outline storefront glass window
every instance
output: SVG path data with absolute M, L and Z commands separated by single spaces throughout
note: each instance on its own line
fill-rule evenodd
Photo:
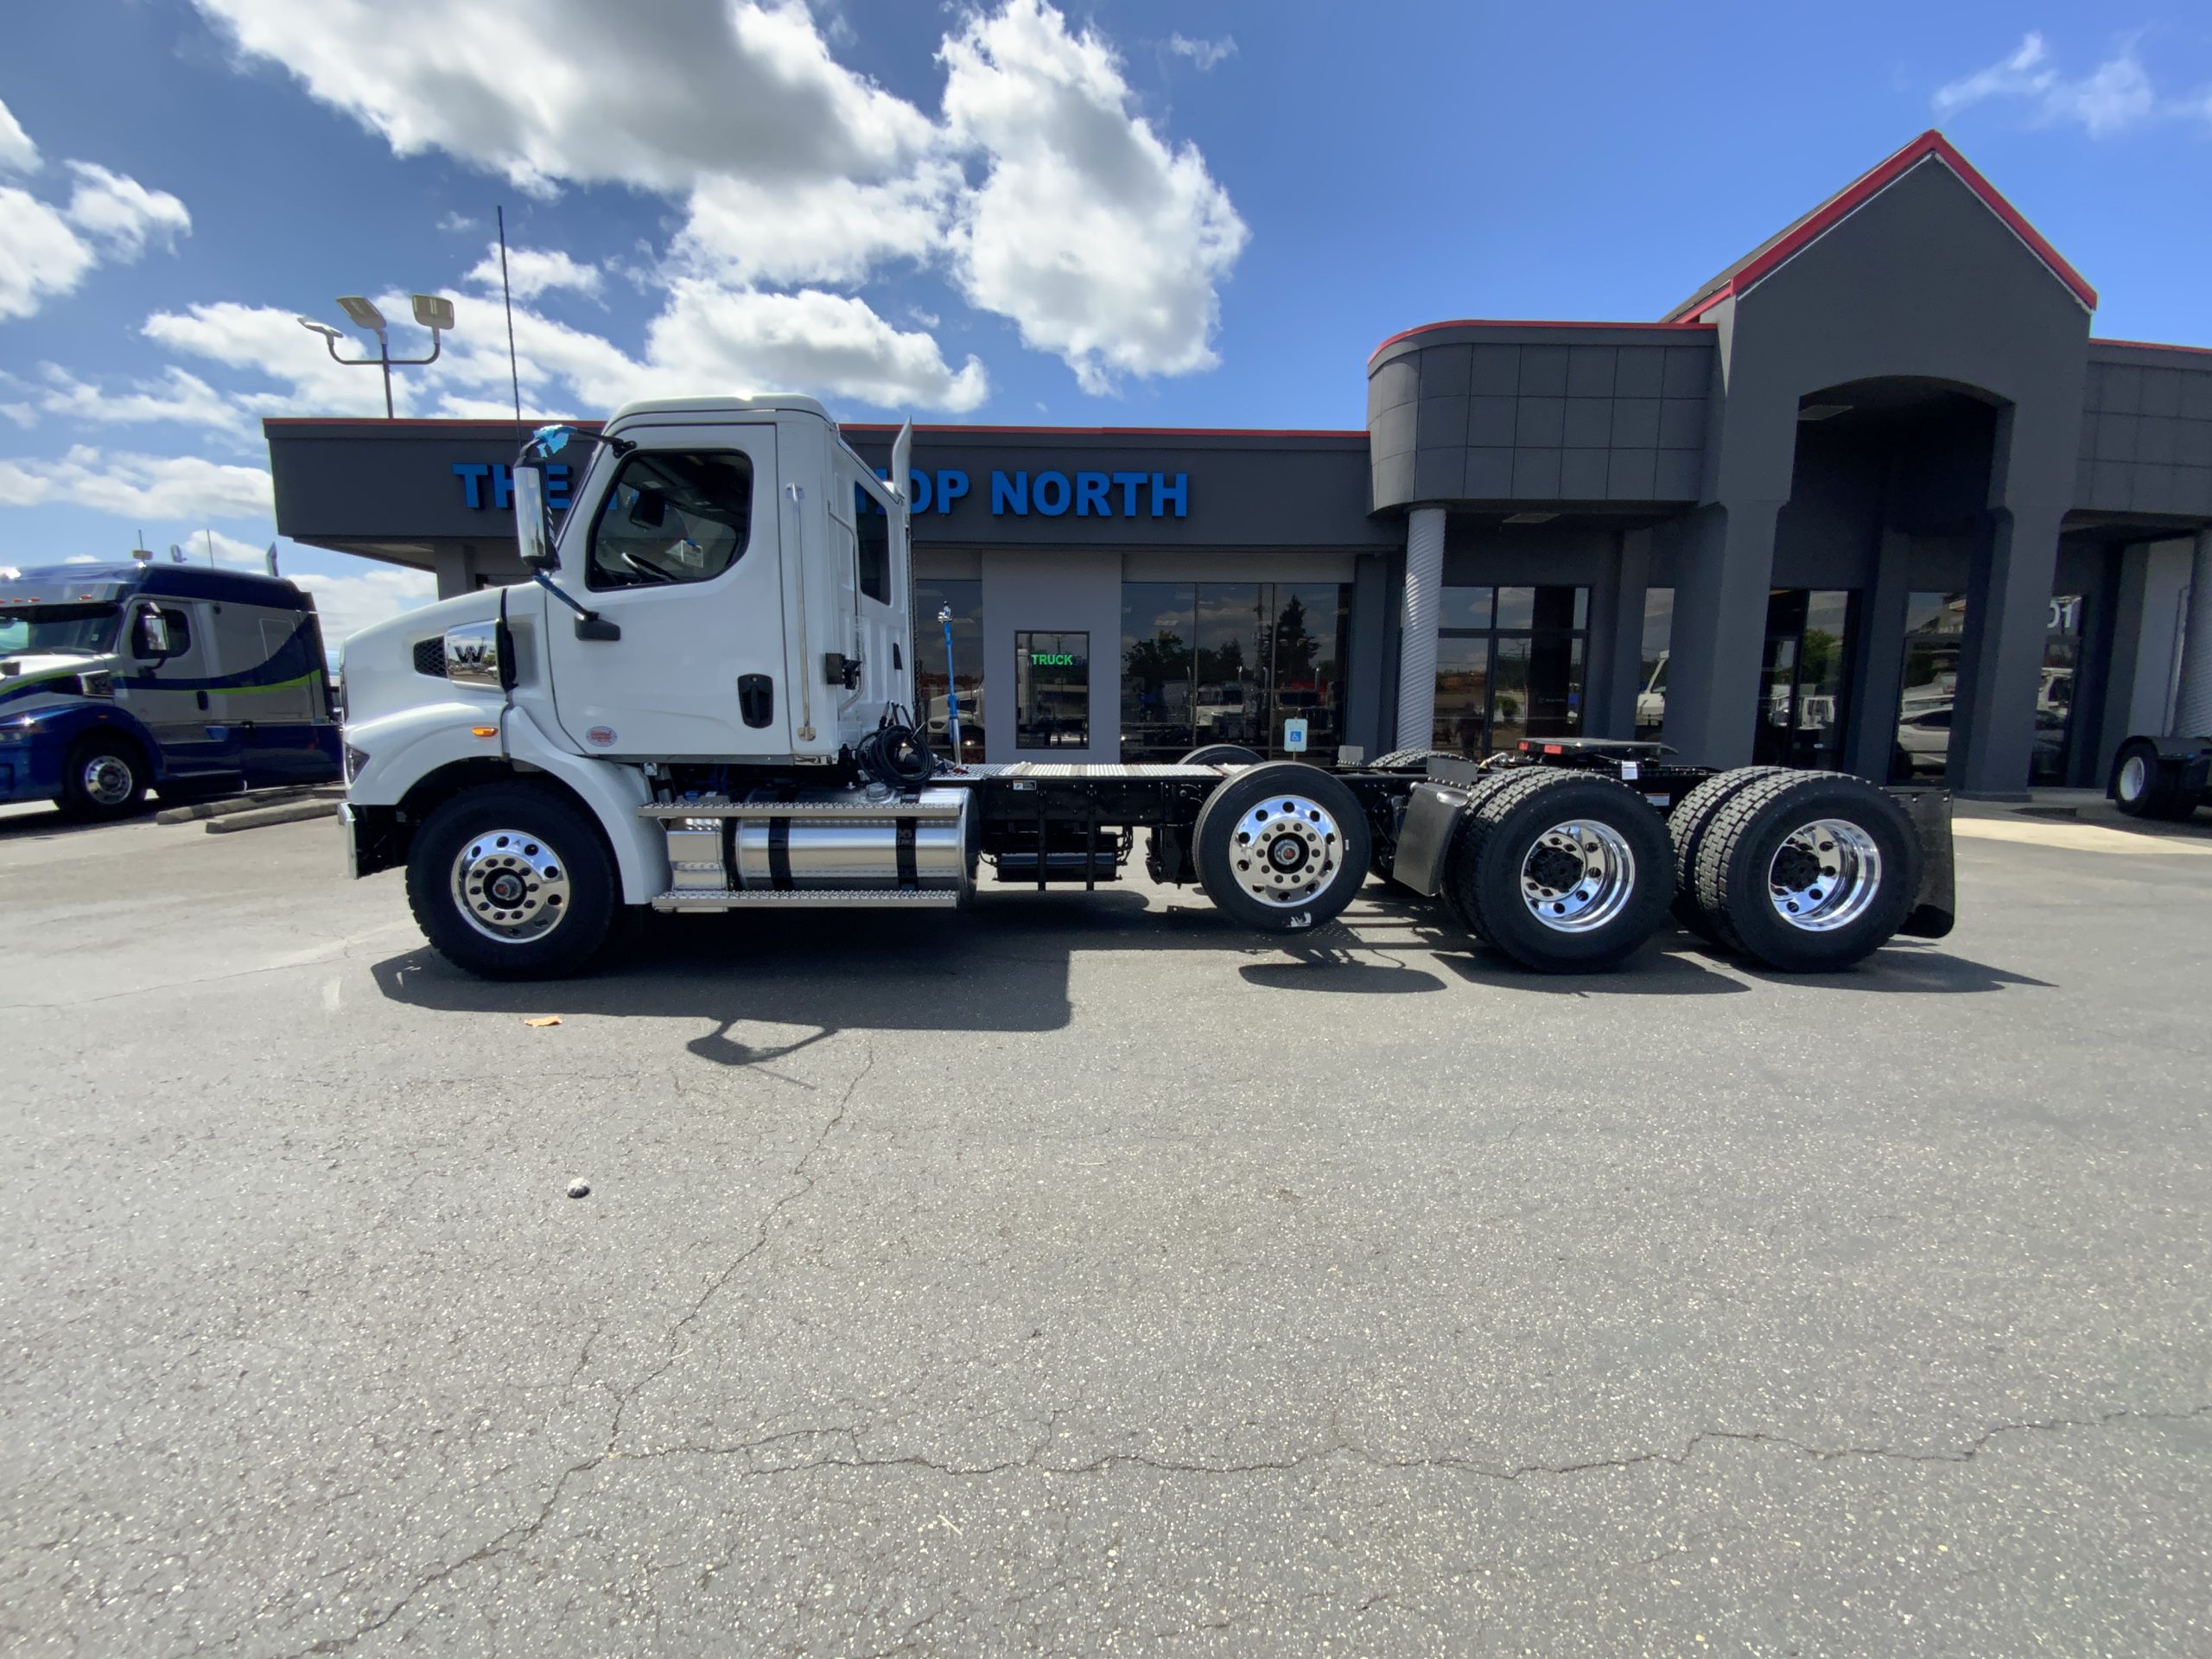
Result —
M 1020 632 L 1015 636 L 1017 747 L 1026 750 L 1087 747 L 1090 688 L 1088 632 Z
M 1900 705 L 1891 760 L 1891 781 L 1903 782 L 1942 778 L 1948 765 L 1951 725 L 1967 613 L 1966 593 L 1912 593 L 1908 602 Z
M 1236 743 L 1268 756 L 1283 756 L 1283 721 L 1300 717 L 1308 722 L 1307 753 L 1326 758 L 1341 740 L 1344 690 L 1341 674 L 1348 618 L 1348 589 L 1336 583 L 1125 583 L 1122 588 L 1121 754 L 1128 761 L 1173 761 L 1204 743 Z
M 2082 638 L 2083 597 L 2078 594 L 2056 594 L 2050 602 L 2043 669 L 2038 686 L 2029 781 L 2037 785 L 2063 785 L 2068 781 L 2070 724 Z
M 1195 587 L 1188 583 L 1124 583 L 1122 589 L 1121 757 L 1125 761 L 1175 760 L 1195 747 L 1192 709 L 1193 646 L 1196 635 Z
M 1588 588 L 1556 587 L 1445 589 L 1442 596 L 1433 741 L 1438 748 L 1478 756 L 1511 747 L 1523 737 L 1578 735 L 1581 727 Z
M 915 711 L 932 747 L 942 755 L 952 755 L 944 630 L 938 617 L 947 606 L 952 613 L 952 685 L 957 690 L 961 742 L 958 760 L 978 764 L 984 759 L 986 710 L 982 674 L 982 582 L 976 580 L 918 580 L 914 588 L 913 642 L 918 704 Z
M 1666 677 L 1670 645 L 1675 591 L 1670 588 L 1647 588 L 1644 596 L 1640 674 L 1635 714 L 1635 735 L 1641 740 L 1658 740 L 1664 722 Z
M 1824 769 L 1839 767 L 1849 705 L 1847 678 L 1856 595 L 1848 590 L 1770 589 L 1758 723 L 1754 732 L 1754 759 L 1758 764 Z

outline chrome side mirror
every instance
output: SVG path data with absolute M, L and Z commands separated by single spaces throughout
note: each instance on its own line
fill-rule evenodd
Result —
M 544 496 L 543 474 L 537 467 L 518 464 L 512 472 L 512 484 L 519 555 L 524 563 L 534 570 L 549 570 L 557 568 Z
M 148 607 L 139 612 L 137 623 L 138 637 L 134 655 L 141 659 L 162 660 L 174 654 L 174 646 L 167 617 L 157 608 Z

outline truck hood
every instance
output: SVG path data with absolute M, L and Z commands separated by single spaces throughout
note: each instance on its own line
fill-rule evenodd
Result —
M 0 656 L 0 691 L 20 686 L 34 677 L 43 677 L 56 673 L 77 673 L 116 668 L 116 659 L 110 655 L 64 652 L 33 652 Z

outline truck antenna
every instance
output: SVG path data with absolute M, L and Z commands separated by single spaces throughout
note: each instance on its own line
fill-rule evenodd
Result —
M 523 420 L 519 397 L 518 366 L 515 346 L 512 303 L 512 294 L 508 274 L 507 248 L 504 228 L 504 207 L 502 203 L 496 207 L 503 293 L 510 355 L 511 374 L 515 415 L 519 429 Z

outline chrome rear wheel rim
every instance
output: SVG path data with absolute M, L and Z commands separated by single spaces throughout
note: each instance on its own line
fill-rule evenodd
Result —
M 1785 836 L 1770 862 L 1767 889 L 1776 913 L 1788 926 L 1805 931 L 1826 933 L 1859 920 L 1874 903 L 1882 884 L 1883 866 L 1879 848 L 1863 827 L 1846 820 L 1821 819 L 1802 825 Z
M 1327 810 L 1301 795 L 1272 795 L 1243 814 L 1232 835 L 1229 855 L 1239 886 L 1252 897 L 1268 906 L 1287 907 L 1310 902 L 1333 884 L 1342 868 L 1343 841 L 1338 824 Z
M 502 944 L 523 944 L 543 938 L 561 925 L 572 902 L 568 862 L 544 838 L 526 831 L 504 828 L 485 831 L 471 838 L 456 855 L 450 877 L 454 905 L 475 931 Z
M 1537 837 L 1524 857 L 1519 877 L 1520 897 L 1530 914 L 1547 929 L 1569 934 L 1583 934 L 1600 929 L 1615 920 L 1628 906 L 1636 887 L 1636 860 L 1625 837 L 1611 826 L 1593 820 L 1574 820 L 1554 825 Z
M 89 800 L 104 808 L 117 808 L 129 800 L 135 788 L 135 776 L 129 764 L 116 754 L 102 753 L 89 759 L 81 772 L 81 785 Z
M 2138 754 L 2130 756 L 2122 765 L 2118 782 L 2117 792 L 2120 798 L 2131 803 L 2140 799 L 2145 791 L 2148 774 L 2148 769 L 2142 757 Z

